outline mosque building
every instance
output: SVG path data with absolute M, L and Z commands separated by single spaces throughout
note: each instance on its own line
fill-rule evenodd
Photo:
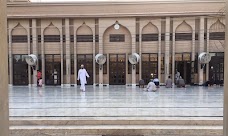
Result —
M 202 85 L 205 81 L 213 79 L 223 83 L 224 65 L 224 53 L 225 23 L 224 14 L 225 2 L 222 0 L 164 0 L 155 1 L 151 0 L 133 1 L 116 1 L 85 2 L 85 1 L 61 3 L 35 3 L 24 0 L 8 0 L 7 8 L 8 24 L 9 82 L 10 85 L 36 85 L 36 70 L 40 70 L 45 85 L 55 85 L 70 86 L 78 84 L 77 77 L 77 71 L 83 63 L 90 76 L 88 80 L 88 85 L 123 85 L 136 86 L 141 78 L 147 83 L 152 78 L 158 77 L 161 83 L 165 83 L 165 81 L 170 75 L 174 83 L 176 73 L 178 70 L 188 85 Z M 31 54 L 37 55 L 38 60 L 37 65 L 35 70 L 25 62 L 25 58 Z M 198 58 L 200 54 L 205 52 L 211 56 L 210 62 L 205 64 L 201 64 Z M 106 60 L 100 65 L 96 57 L 98 54 Z M 57 80 L 53 75 L 54 71 L 57 71 Z M 132 63 L 131 59 L 136 59 L 136 63 Z

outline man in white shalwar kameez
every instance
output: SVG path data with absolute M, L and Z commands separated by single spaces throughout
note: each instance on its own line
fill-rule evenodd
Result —
M 153 81 L 152 79 L 148 84 L 147 87 L 147 91 L 150 91 L 148 92 L 152 91 L 156 91 L 157 89 L 157 88 L 154 82 Z
M 81 87 L 79 88 L 83 91 L 85 91 L 85 84 L 87 84 L 86 76 L 87 77 L 89 78 L 89 76 L 86 70 L 85 68 L 84 70 L 84 65 L 81 65 L 81 69 L 79 69 L 78 74 L 78 80 L 80 80 Z

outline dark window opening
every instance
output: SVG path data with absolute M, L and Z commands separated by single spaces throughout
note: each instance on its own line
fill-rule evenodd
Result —
M 209 39 L 212 40 L 225 40 L 225 32 L 212 32 L 211 34 L 210 32 Z
M 158 41 L 158 34 L 142 34 L 142 41 Z
M 60 35 L 44 35 L 44 42 L 60 42 Z
M 110 42 L 125 42 L 125 35 L 123 34 L 110 34 Z
M 28 42 L 28 38 L 27 35 L 12 35 L 12 43 L 24 43 Z
M 176 41 L 187 41 L 192 40 L 192 33 L 176 33 L 175 38 Z
M 93 42 L 93 35 L 78 35 L 76 36 L 77 42 Z

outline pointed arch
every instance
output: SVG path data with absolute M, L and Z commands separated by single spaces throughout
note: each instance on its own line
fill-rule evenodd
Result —
M 142 42 L 157 41 L 158 41 L 158 35 L 159 31 L 157 27 L 153 24 L 150 22 L 148 24 L 143 27 L 142 32 Z
M 12 38 L 11 36 L 12 43 L 27 43 L 28 40 L 27 31 L 19 22 L 12 30 L 11 32 Z
M 103 40 L 104 52 L 107 53 L 130 53 L 131 51 L 131 46 L 132 40 L 131 33 L 128 28 L 124 26 L 122 24 L 118 24 L 121 26 L 120 27 L 117 31 L 114 27 L 115 24 L 113 24 L 106 29 L 103 34 Z M 119 48 L 118 49 L 118 50 L 115 49 Z
M 117 35 L 122 35 L 120 34 L 125 35 L 125 38 L 127 38 L 131 40 L 131 34 L 128 28 L 120 24 L 118 25 L 120 25 L 120 29 L 116 30 L 114 27 L 115 24 L 114 24 L 110 26 L 104 31 L 103 38 L 103 40 L 107 40 L 107 37 L 109 40 L 109 36 L 110 34 Z
M 87 25 L 84 23 L 76 30 L 76 36 L 77 34 L 76 38 L 77 40 L 75 41 L 80 42 L 93 42 L 93 32 L 91 28 Z
M 183 22 L 176 27 L 175 34 L 175 45 L 173 46 L 174 50 L 175 53 L 192 52 L 192 44 L 193 32 L 192 34 L 193 30 L 192 27 L 184 20 Z
M 192 27 L 187 23 L 185 22 L 187 21 L 183 21 L 180 25 L 178 25 L 175 31 L 175 33 L 192 33 Z
M 43 33 L 44 35 L 44 42 L 60 42 L 60 31 L 56 26 L 55 27 L 51 21 L 50 25 L 45 28 Z
M 60 35 L 60 33 L 59 29 L 55 26 L 54 26 L 52 22 L 44 29 L 44 30 L 43 34 L 46 35 Z
M 159 31 L 157 27 L 153 24 L 150 22 L 142 28 L 142 34 L 148 34 L 155 33 L 159 33 Z
M 225 30 L 225 26 L 219 19 L 213 24 L 212 24 L 209 31 L 212 32 L 224 32 Z
M 79 35 L 92 35 L 93 33 L 92 29 L 87 25 L 84 23 L 76 30 L 76 34 Z
M 27 35 L 27 31 L 19 22 L 12 30 L 12 35 Z

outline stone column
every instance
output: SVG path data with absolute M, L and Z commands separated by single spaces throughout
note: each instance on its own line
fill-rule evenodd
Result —
M 103 36 L 104 32 L 101 23 L 100 25 L 100 20 L 99 22 L 99 47 L 98 52 L 101 54 L 103 54 Z M 103 67 L 100 69 L 99 67 L 99 87 L 103 87 Z M 108 59 L 107 61 L 109 61 Z
M 69 31 L 70 27 L 69 18 L 66 18 L 65 21 L 65 35 L 66 51 L 66 86 L 69 87 L 70 87 L 70 86 L 71 81 L 70 83 L 71 76 L 71 57 L 70 53 L 71 55 L 70 40 L 70 29 Z
M 204 52 L 204 21 L 205 23 L 204 19 L 205 19 L 202 15 L 200 18 L 199 36 L 199 48 L 198 52 L 199 54 L 203 52 Z M 203 69 L 201 69 L 201 64 L 198 64 L 198 73 L 199 85 L 202 85 L 204 81 L 203 78 L 204 80 L 204 74 L 203 76 L 204 72 L 203 74 Z
M 141 58 L 139 64 L 139 80 L 143 79 L 142 78 L 142 32 L 141 23 L 143 22 L 140 22 L 139 25 L 139 54 Z
M 159 82 L 163 82 L 161 80 L 161 31 L 159 31 L 158 38 L 158 42 L 159 40 L 158 45 L 158 79 L 161 81 Z M 166 78 L 167 77 L 163 78 L 166 79 Z M 161 29 L 160 28 L 160 30 L 161 30 Z
M 12 47 L 12 32 L 11 34 L 12 30 L 13 29 L 9 28 L 9 34 L 8 32 L 9 36 L 9 46 L 8 44 L 9 48 L 8 51 L 9 49 L 9 69 L 10 73 L 9 71 L 10 76 L 9 74 L 10 81 L 9 79 L 9 85 L 12 86 L 13 84 L 13 62 Z
M 224 112 L 223 117 L 224 115 L 223 122 L 223 134 L 224 136 L 228 136 L 228 84 L 224 84 Z M 224 74 L 224 83 L 227 83 L 228 81 L 228 69 L 227 71 L 228 67 L 228 45 L 227 47 L 228 39 L 228 35 L 227 30 L 228 32 L 228 27 L 226 27 L 225 40 L 226 45 L 225 46 L 225 59 L 224 64 L 225 66 L 224 71 L 225 69 Z M 226 24 L 228 24 L 228 7 L 226 4 Z M 228 0 L 226 1 L 227 3 L 228 1 Z
M 36 21 L 36 19 L 32 19 L 32 45 L 33 49 L 32 47 L 33 51 L 32 49 L 33 54 L 37 56 L 38 60 L 41 58 L 38 58 L 37 43 L 38 38 L 37 37 L 37 29 L 36 24 L 37 26 Z M 37 72 L 37 70 L 41 70 L 39 69 L 38 68 L 38 64 L 35 71 L 34 69 L 33 72 L 33 86 L 36 86 L 37 82 L 37 76 L 36 78 Z
M 77 86 L 77 48 L 76 43 L 77 45 L 76 38 L 76 29 L 74 25 L 74 71 L 75 85 L 73 86 Z
M 137 63 L 134 67 L 132 64 L 132 87 L 136 87 L 136 67 Z M 136 53 L 136 40 L 135 33 L 131 35 L 132 39 L 132 53 Z M 128 55 L 127 58 L 126 62 L 128 65 Z
M 96 50 L 96 26 L 94 23 L 93 34 L 93 84 L 95 87 L 96 83 L 96 64 L 95 59 L 96 53 L 95 48 Z
M 45 82 L 45 56 L 44 52 L 45 54 L 44 47 L 44 28 L 41 27 L 41 59 L 42 63 L 41 61 L 42 65 L 42 78 L 44 84 Z
M 192 49 L 191 60 L 192 62 L 195 61 L 195 53 L 196 55 L 195 50 L 196 50 L 195 47 L 195 30 L 193 27 L 192 36 Z M 195 76 L 194 72 L 192 75 L 194 77 L 190 77 L 192 78 L 192 83 L 195 83 L 195 79 L 194 81 L 195 77 L 194 74 Z M 191 64 L 191 67 L 194 68 L 194 63 L 197 63 L 195 62 Z M 190 71 L 192 72 L 194 71 Z
M 0 83 L 0 93 L 1 91 L 0 100 L 0 108 L 1 106 L 0 115 L 0 136 L 9 136 L 9 115 L 8 96 L 8 59 L 8 55 L 7 36 L 7 26 L 6 7 L 6 2 L 5 0 L 1 0 L 0 3 L 0 42 L 1 40 L 0 47 L 0 56 L 1 60 L 0 71 L 1 78 Z
M 207 41 L 206 48 L 206 52 L 209 53 L 209 49 L 210 45 L 208 44 L 210 44 L 209 39 L 210 36 L 209 29 L 210 31 L 209 27 L 208 29 L 209 25 L 207 25 L 208 27 L 207 28 L 207 39 L 206 43 Z M 210 80 L 209 79 L 209 71 L 210 67 L 209 69 L 209 64 L 210 63 L 206 64 L 206 81 Z M 207 23 L 208 24 L 208 20 Z
M 175 83 L 175 79 L 174 81 L 175 75 L 175 49 L 176 51 L 175 44 L 176 44 L 175 39 L 175 31 L 176 27 L 174 28 L 173 29 L 173 33 L 172 42 L 173 40 L 172 47 L 172 76 L 173 74 L 172 78 L 172 82 Z M 167 78 L 167 77 L 166 76 L 166 78 Z
M 165 77 L 166 79 L 169 75 L 169 67 L 170 53 L 170 17 L 166 17 L 166 21 L 165 36 Z
M 30 41 L 30 28 L 26 28 L 27 32 L 27 46 L 28 52 L 27 52 L 29 56 L 31 52 L 31 50 L 30 46 L 31 48 Z M 31 71 L 31 67 L 32 66 L 28 65 L 28 76 L 29 82 L 29 86 L 32 86 L 32 82 Z M 30 26 L 30 25 L 29 24 L 29 26 Z
M 64 63 L 63 65 L 64 56 L 63 53 L 64 55 L 63 51 L 64 51 L 63 47 L 64 49 L 63 44 L 63 28 L 64 27 L 60 28 L 60 44 L 61 54 L 60 52 L 61 60 L 61 80 L 60 78 L 61 82 L 60 80 L 61 84 L 61 87 L 65 86 L 64 85 L 64 83 L 63 78 L 64 80 L 63 75 L 64 77 L 63 71 L 64 71 L 63 67 Z

